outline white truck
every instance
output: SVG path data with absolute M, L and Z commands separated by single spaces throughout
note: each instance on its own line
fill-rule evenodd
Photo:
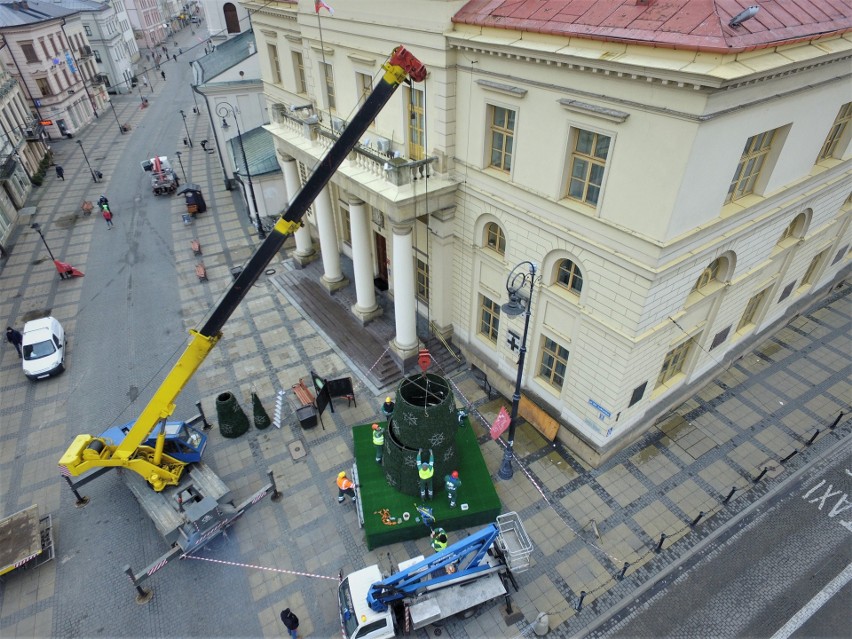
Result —
M 471 617 L 480 605 L 502 596 L 509 598 L 508 581 L 518 590 L 514 575 L 529 568 L 532 544 L 516 512 L 498 516 L 497 522 L 427 558 L 422 555 L 400 563 L 399 571 L 384 579 L 378 565 L 372 565 L 350 574 L 341 581 L 338 590 L 338 598 L 340 618 L 346 639 L 384 639 L 415 630 L 455 615 Z

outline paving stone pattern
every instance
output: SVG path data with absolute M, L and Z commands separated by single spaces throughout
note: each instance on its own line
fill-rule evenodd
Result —
M 56 471 L 56 461 L 76 434 L 134 418 L 134 400 L 168 371 L 161 358 L 145 357 L 146 341 L 152 352 L 176 352 L 188 329 L 197 326 L 232 280 L 231 269 L 245 263 L 257 241 L 238 193 L 223 190 L 217 158 L 195 149 L 182 158 L 192 180 L 201 184 L 210 208 L 190 225 L 182 223 L 182 198 L 171 199 L 169 218 L 152 210 L 115 222 L 139 226 L 157 256 L 159 284 L 175 305 L 145 311 L 161 319 L 141 334 L 136 351 L 102 380 L 114 393 L 89 400 L 73 395 L 81 374 L 99 375 L 83 366 L 96 340 L 94 317 L 86 321 L 91 281 L 58 283 L 52 269 L 44 267 L 40 239 L 18 229 L 11 255 L 0 272 L 0 312 L 9 319 L 52 309 L 63 316 L 72 341 L 68 374 L 36 386 L 22 379 L 14 350 L 1 349 L 0 480 L 4 515 L 35 502 L 56 521 L 57 559 L 39 569 L 16 572 L 0 585 L 0 635 L 12 637 L 55 636 L 283 636 L 278 611 L 289 606 L 302 618 L 302 636 L 337 637 L 336 576 L 378 561 L 387 570 L 411 555 L 431 552 L 425 538 L 367 551 L 352 503 L 337 504 L 334 476 L 352 463 L 351 426 L 377 418 L 384 395 L 348 356 L 345 341 L 318 331 L 319 323 L 291 304 L 275 276 L 261 278 L 226 327 L 226 334 L 179 399 L 177 416 L 192 415 L 198 398 L 212 420 L 216 395 L 231 390 L 250 415 L 252 391 L 271 412 L 277 394 L 316 370 L 327 377 L 353 376 L 358 406 L 339 403 L 315 429 L 300 430 L 288 401 L 283 403 L 282 425 L 226 441 L 213 428 L 206 458 L 240 499 L 253 492 L 272 469 L 284 498 L 278 503 L 265 499 L 195 557 L 166 567 L 147 583 L 155 590 L 152 602 L 140 607 L 122 568 L 126 563 L 138 571 L 167 549 L 114 472 L 84 487 L 92 503 L 79 511 Z M 839 411 L 850 411 L 850 296 L 843 286 L 772 335 L 676 409 L 663 417 L 635 444 L 593 470 L 524 423 L 517 429 L 515 478 L 506 482 L 495 479 L 504 449 L 487 434 L 487 426 L 510 400 L 490 398 L 472 372 L 465 370 L 450 375 L 459 405 L 467 405 L 505 510 L 519 512 L 535 545 L 531 570 L 520 575 L 512 606 L 523 620 L 509 626 L 503 601 L 492 602 L 469 620 L 448 620 L 440 629 L 442 638 L 530 636 L 539 611 L 549 613 L 553 637 L 574 636 L 732 517 L 809 458 L 850 434 L 849 418 L 829 429 Z M 103 293 L 124 314 L 126 289 L 112 290 L 110 277 L 130 279 L 131 265 L 110 263 L 111 254 L 98 246 L 106 230 L 96 219 L 68 220 L 70 207 L 92 195 L 85 168 L 65 157 L 66 182 L 47 181 L 33 196 L 52 248 L 88 274 L 103 273 Z M 119 136 L 102 117 L 81 138 L 113 152 L 99 154 L 108 180 L 130 136 Z M 147 115 L 129 98 L 115 97 L 119 117 L 137 127 Z M 206 114 L 187 120 L 194 138 L 208 137 Z M 194 272 L 203 260 L 209 280 L 200 283 Z M 189 250 L 192 238 L 201 242 L 201 257 Z M 289 266 L 277 260 L 271 266 L 280 276 Z M 158 96 L 179 87 L 157 83 Z M 818 428 L 821 432 L 811 446 L 804 444 Z M 133 265 L 134 269 L 153 268 L 150 261 Z M 417 636 L 439 636 L 432 627 Z

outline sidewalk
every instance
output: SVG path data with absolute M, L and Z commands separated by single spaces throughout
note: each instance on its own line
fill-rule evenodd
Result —
M 206 459 L 240 495 L 264 478 L 267 468 L 274 470 L 283 501 L 261 503 L 198 560 L 177 562 L 152 578 L 156 604 L 138 607 L 125 577 L 96 559 L 105 556 L 125 557 L 128 542 L 119 533 L 132 497 L 92 485 L 93 504 L 78 512 L 65 485 L 57 481 L 55 460 L 82 427 L 66 412 L 82 372 L 71 350 L 68 373 L 36 388 L 21 377 L 15 351 L 0 350 L 0 387 L 2 391 L 0 476 L 4 477 L 4 512 L 14 503 L 35 503 L 57 514 L 59 560 L 15 576 L 0 587 L 0 636 L 88 636 L 94 627 L 103 636 L 153 636 L 164 631 L 176 636 L 282 636 L 279 610 L 290 606 L 302 619 L 302 637 L 339 637 L 334 577 L 378 561 L 384 565 L 430 551 L 426 538 L 367 552 L 353 509 L 337 505 L 334 475 L 352 462 L 351 426 L 377 417 L 384 394 L 376 395 L 347 357 L 345 343 L 334 344 L 273 284 L 281 278 L 271 271 L 256 284 L 226 326 L 226 335 L 193 379 L 208 417 L 215 416 L 214 398 L 225 389 L 233 392 L 247 409 L 254 390 L 272 416 L 277 393 L 317 370 L 330 377 L 353 376 L 358 405 L 323 414 L 323 427 L 303 431 L 285 406 L 282 427 L 251 432 L 236 440 L 225 440 L 213 429 Z M 551 637 L 573 636 L 597 620 L 761 496 L 784 477 L 851 434 L 847 415 L 831 428 L 841 411 L 848 414 L 851 391 L 852 298 L 846 285 L 766 339 L 707 386 L 663 418 L 642 439 L 594 471 L 577 462 L 563 446 L 545 441 L 531 426 L 520 424 L 515 441 L 516 465 L 512 481 L 496 480 L 504 448 L 490 439 L 486 429 L 509 399 L 489 399 L 472 371 L 450 374 L 458 405 L 472 405 L 471 419 L 506 511 L 518 511 L 535 545 L 532 569 L 518 576 L 520 591 L 513 594 L 513 608 L 524 616 L 519 625 L 507 625 L 504 602 L 498 600 L 469 620 L 449 620 L 441 629 L 441 638 L 533 636 L 531 625 L 540 611 L 550 614 Z M 180 301 L 178 331 L 196 327 L 232 280 L 231 268 L 244 264 L 258 243 L 239 197 L 223 188 L 218 158 L 196 147 L 183 158 L 189 180 L 201 184 L 210 210 L 186 226 L 182 221 L 183 199 L 171 198 L 171 216 L 146 221 L 169 226 L 171 273 L 162 286 L 176 287 Z M 46 265 L 40 240 L 21 219 L 9 260 L 0 273 L 0 310 L 11 322 L 41 308 L 71 319 L 66 327 L 74 338 L 78 323 L 95 322 L 82 302 L 88 278 L 61 283 Z M 67 181 L 47 180 L 32 198 L 51 248 L 85 273 L 99 225 L 71 219 L 80 202 L 98 194 L 73 140 L 56 145 Z M 91 132 L 80 136 L 108 182 L 125 140 L 107 112 Z M 162 541 L 143 526 L 129 529 L 134 549 L 133 568 L 163 552 Z M 140 110 L 137 95 L 114 99 L 119 121 L 136 127 L 152 109 Z M 155 82 L 152 102 L 188 90 L 174 81 L 173 65 L 167 65 L 168 83 Z M 186 118 L 193 140 L 208 136 L 206 113 Z M 167 596 L 190 591 L 197 616 L 188 615 Z M 199 260 L 205 263 L 209 281 L 200 283 L 194 272 Z M 151 264 L 139 262 L 137 277 L 145 277 Z M 196 397 L 181 397 L 180 416 Z M 201 243 L 201 257 L 189 250 L 193 238 Z M 281 274 L 288 264 L 274 261 L 269 268 Z M 116 388 L 120 398 L 134 389 Z M 204 559 L 228 560 L 225 567 Z M 89 549 L 80 540 L 97 540 Z M 575 610 L 582 591 L 583 610 Z

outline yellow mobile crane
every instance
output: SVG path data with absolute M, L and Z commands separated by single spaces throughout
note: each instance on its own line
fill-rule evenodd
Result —
M 383 77 L 308 179 L 229 288 L 198 329 L 190 331 L 191 337 L 188 345 L 121 442 L 93 435 L 78 435 L 59 460 L 60 471 L 68 480 L 73 489 L 115 466 L 134 472 L 125 474 L 136 478 L 135 494 L 168 540 L 179 543 L 185 554 L 205 543 L 242 513 L 242 507 L 236 507 L 235 514 L 205 528 L 199 528 L 199 520 L 209 520 L 210 507 L 194 515 L 186 505 L 213 501 L 212 508 L 219 511 L 228 498 L 227 487 L 205 466 L 199 463 L 194 484 L 183 482 L 185 463 L 164 453 L 166 419 L 174 412 L 176 398 L 222 336 L 221 330 L 248 291 L 282 247 L 287 237 L 300 228 L 304 214 L 401 83 L 405 81 L 424 81 L 427 71 L 423 64 L 400 45 L 384 65 Z M 146 504 L 152 491 L 139 489 L 146 483 L 158 493 L 169 492 L 166 510 L 176 511 L 177 515 L 167 517 L 162 504 Z M 142 444 L 159 428 L 154 447 Z M 263 497 L 267 488 L 263 488 L 248 501 L 253 503 Z M 183 523 L 190 523 L 181 542 L 178 529 Z M 90 473 L 75 484 L 70 478 Z M 159 526 L 164 517 L 174 521 Z

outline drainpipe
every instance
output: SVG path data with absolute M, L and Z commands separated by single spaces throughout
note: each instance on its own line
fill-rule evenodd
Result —
M 212 112 L 208 97 L 206 94 L 199 90 L 197 85 L 191 85 L 192 91 L 202 97 L 206 104 L 212 130 L 218 155 L 222 169 L 225 182 L 226 190 L 232 190 L 231 185 L 222 155 L 215 124 L 212 117 Z

